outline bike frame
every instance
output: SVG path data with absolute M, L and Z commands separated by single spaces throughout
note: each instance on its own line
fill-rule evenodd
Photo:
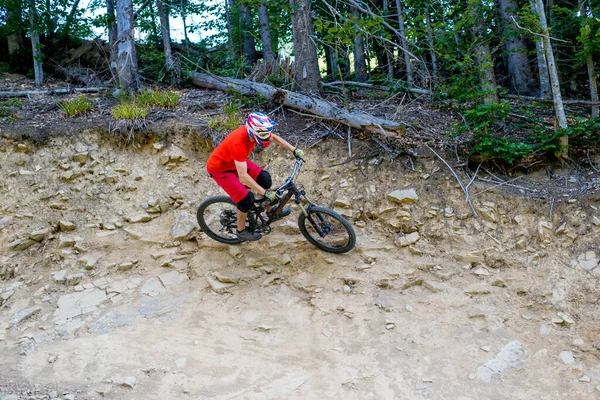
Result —
M 273 205 L 277 204 L 270 214 L 277 215 L 293 197 L 296 204 L 298 204 L 304 214 L 308 216 L 306 209 L 302 204 L 302 199 L 304 196 L 305 201 L 309 203 L 309 208 L 312 203 L 306 196 L 305 190 L 298 190 L 297 186 L 295 185 L 294 180 L 300 172 L 303 162 L 303 160 L 297 157 L 294 166 L 290 175 L 281 186 L 274 190 L 280 198 L 268 204 Z M 255 209 L 249 215 L 251 224 L 255 230 L 270 225 L 271 220 L 265 219 L 262 215 L 262 211 L 265 209 L 263 205 L 266 203 L 265 198 L 255 201 Z

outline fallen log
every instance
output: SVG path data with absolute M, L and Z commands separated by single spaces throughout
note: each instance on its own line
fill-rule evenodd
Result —
M 500 97 L 504 98 L 517 100 L 528 101 L 533 101 L 543 103 L 552 103 L 554 99 L 550 98 L 542 98 L 530 96 L 524 96 L 507 94 Z M 587 105 L 589 106 L 600 105 L 600 102 L 595 102 L 587 100 L 577 99 L 562 99 L 563 104 L 572 105 Z
M 258 94 L 291 108 L 328 120 L 337 121 L 355 129 L 397 137 L 401 136 L 405 133 L 406 127 L 403 123 L 388 120 L 358 111 L 351 112 L 331 102 L 302 94 L 274 87 L 266 84 L 231 78 L 224 78 L 202 73 L 195 73 L 192 78 L 193 84 L 199 87 L 224 91 L 234 90 L 246 95 Z
M 95 93 L 99 92 L 103 89 L 95 87 L 93 88 L 83 88 L 61 89 L 42 90 L 20 91 L 0 91 L 0 98 L 9 98 L 26 97 L 40 95 L 66 94 L 73 93 Z
M 362 82 L 348 81 L 336 81 L 332 82 L 322 84 L 326 87 L 347 86 L 353 86 L 367 88 L 375 90 L 385 91 L 389 91 L 392 89 L 387 86 L 375 85 L 367 83 Z M 407 88 L 406 91 L 413 93 L 425 95 L 431 95 L 431 92 L 429 90 L 418 88 Z

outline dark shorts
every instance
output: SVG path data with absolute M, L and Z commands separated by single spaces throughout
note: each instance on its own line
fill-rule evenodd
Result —
M 237 171 L 229 171 L 218 173 L 213 173 L 208 171 L 209 174 L 222 189 L 230 196 L 234 203 L 238 203 L 244 199 L 248 195 L 249 191 L 248 188 L 241 183 L 238 177 Z M 257 181 L 259 174 L 264 170 L 249 160 L 246 160 L 248 171 L 248 173 L 253 180 Z

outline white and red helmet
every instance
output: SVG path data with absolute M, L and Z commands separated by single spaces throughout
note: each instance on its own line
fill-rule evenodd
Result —
M 247 119 L 246 126 L 249 136 L 259 144 L 261 148 L 265 148 L 269 146 L 269 142 L 272 136 L 272 128 L 278 124 L 274 121 L 273 121 L 265 114 L 261 112 L 253 112 L 249 114 Z

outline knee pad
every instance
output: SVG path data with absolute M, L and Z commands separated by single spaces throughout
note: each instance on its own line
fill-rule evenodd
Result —
M 266 189 L 270 189 L 272 185 L 272 180 L 271 176 L 268 171 L 262 170 L 258 176 L 256 180 L 256 181 L 262 188 Z
M 236 204 L 236 207 L 242 212 L 247 213 L 252 208 L 254 201 L 254 196 L 252 192 L 248 192 L 248 193 L 241 201 Z

